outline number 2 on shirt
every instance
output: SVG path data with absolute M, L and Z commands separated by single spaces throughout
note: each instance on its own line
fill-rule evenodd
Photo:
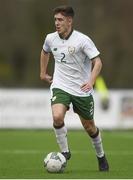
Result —
M 66 54 L 62 53 L 60 54 L 62 55 L 61 62 L 65 62 L 66 63 L 65 59 L 64 61 L 65 55 Z

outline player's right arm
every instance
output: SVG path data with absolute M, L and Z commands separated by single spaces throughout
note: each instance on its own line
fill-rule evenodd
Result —
M 50 54 L 50 53 L 45 52 L 42 48 L 40 59 L 40 79 L 45 81 L 49 83 L 52 83 L 52 76 L 48 75 L 47 72 L 47 68 L 49 60 Z

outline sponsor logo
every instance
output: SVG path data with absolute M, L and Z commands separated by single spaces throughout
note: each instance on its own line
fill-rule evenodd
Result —
M 53 51 L 57 51 L 57 48 L 54 48 Z

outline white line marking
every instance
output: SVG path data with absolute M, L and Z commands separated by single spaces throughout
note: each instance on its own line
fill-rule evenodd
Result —
M 21 150 L 17 149 L 19 150 L 0 150 L 0 154 L 45 154 L 49 152 L 45 150 L 44 151 L 42 150 Z M 133 151 L 125 150 L 115 150 L 117 151 L 113 150 L 107 150 L 106 153 L 108 155 L 133 155 Z M 87 151 L 81 150 L 82 151 L 78 150 L 80 151 L 71 151 L 72 154 L 92 154 L 92 152 L 89 152 L 89 149 L 88 151 L 86 150 Z

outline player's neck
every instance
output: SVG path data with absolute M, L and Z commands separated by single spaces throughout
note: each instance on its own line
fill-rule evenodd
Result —
M 70 28 L 68 31 L 63 34 L 59 34 L 60 38 L 62 39 L 66 39 L 67 40 L 71 35 L 73 31 L 73 28 Z

